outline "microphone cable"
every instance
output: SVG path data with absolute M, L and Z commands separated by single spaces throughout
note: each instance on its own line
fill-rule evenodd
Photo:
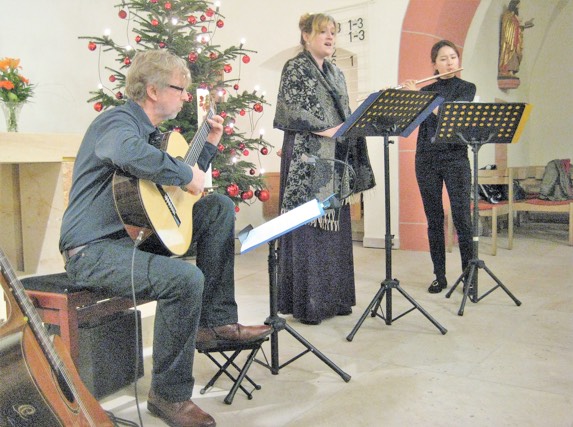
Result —
M 326 200 L 333 198 L 332 205 L 334 208 L 336 204 L 341 202 L 351 196 L 354 192 L 354 188 L 356 181 L 357 177 L 353 167 L 347 162 L 338 159 L 332 158 L 321 158 L 314 155 L 307 154 L 303 154 L 302 159 L 305 163 L 314 165 L 318 162 L 331 162 L 334 164 L 339 164 L 343 166 L 345 170 L 349 170 L 351 172 L 353 180 L 348 180 L 354 184 L 350 188 L 347 194 L 339 195 L 339 198 L 333 197 L 336 193 L 334 187 L 335 184 L 333 180 L 333 195 L 329 196 Z M 342 188 L 342 184 L 344 173 L 341 176 L 341 190 Z

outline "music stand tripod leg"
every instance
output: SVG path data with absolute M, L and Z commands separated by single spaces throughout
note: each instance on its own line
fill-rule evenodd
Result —
M 370 312 L 372 317 L 378 316 L 385 320 L 387 325 L 391 325 L 392 321 L 398 319 L 416 309 L 417 309 L 439 329 L 443 335 L 448 331 L 443 327 L 434 319 L 409 295 L 401 288 L 397 279 L 392 279 L 392 258 L 393 236 L 391 232 L 390 184 L 389 161 L 389 136 L 386 132 L 384 135 L 384 160 L 385 202 L 386 227 L 385 242 L 385 251 L 386 277 L 377 293 L 347 338 L 350 342 Z M 392 315 L 392 288 L 396 289 L 414 306 L 393 319 Z M 386 314 L 378 314 L 378 310 L 381 310 L 381 302 L 386 295 Z
M 509 295 L 518 307 L 522 304 L 497 277 L 493 273 L 486 265 L 484 261 L 479 259 L 479 208 L 478 203 L 474 199 L 473 214 L 473 237 L 472 258 L 462 274 L 457 280 L 452 288 L 446 295 L 448 299 L 461 281 L 465 282 L 464 293 L 458 314 L 459 316 L 463 316 L 466 301 L 468 296 L 473 303 L 477 303 L 495 290 L 500 287 Z M 477 199 L 479 193 L 478 174 L 478 157 L 479 149 L 493 137 L 493 133 L 487 139 L 479 140 L 468 140 L 460 133 L 458 133 L 459 138 L 466 144 L 471 147 L 473 154 L 473 197 Z M 496 283 L 496 285 L 481 296 L 478 296 L 478 270 L 483 268 Z
M 333 370 L 347 383 L 352 377 L 341 369 L 299 333 L 287 323 L 285 319 L 278 316 L 277 268 L 276 269 L 278 252 L 276 245 L 276 240 L 272 240 L 269 244 L 268 266 L 269 270 L 270 306 L 270 316 L 265 320 L 265 324 L 271 325 L 274 328 L 270 338 L 271 344 L 271 361 L 270 365 L 257 359 L 256 362 L 268 368 L 272 374 L 277 375 L 281 369 L 306 354 L 310 352 L 312 353 Z M 306 349 L 286 362 L 281 365 L 279 361 L 279 345 L 278 334 L 281 330 L 285 330 L 301 343 Z

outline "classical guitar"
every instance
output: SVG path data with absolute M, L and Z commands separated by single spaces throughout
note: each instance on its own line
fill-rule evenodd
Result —
M 16 276 L 3 251 L 0 248 L 0 284 L 4 292 L 7 310 L 7 319 L 0 329 L 0 426 L 37 427 L 47 426 L 78 427 L 90 426 L 97 427 L 114 425 L 96 400 L 81 381 L 70 356 L 62 341 L 56 336 L 53 341 L 45 329 L 37 312 L 27 295 L 23 286 Z
M 117 211 L 129 236 L 135 241 L 142 232 L 140 249 L 163 254 L 180 256 L 185 254 L 191 245 L 193 228 L 192 219 L 193 204 L 202 196 L 188 193 L 176 186 L 163 186 L 147 180 L 135 178 L 120 171 L 115 171 L 113 179 L 113 190 L 115 205 Z M 213 111 L 209 110 L 206 118 L 189 145 L 179 132 L 171 132 L 164 134 L 160 149 L 192 166 L 196 164 L 206 142 L 210 127 L 206 120 L 214 115 Z

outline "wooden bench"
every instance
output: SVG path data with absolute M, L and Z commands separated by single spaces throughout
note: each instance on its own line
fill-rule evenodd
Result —
M 518 224 L 520 213 L 529 212 L 560 213 L 568 213 L 568 244 L 573 246 L 573 200 L 559 201 L 551 201 L 543 200 L 538 197 L 543 176 L 545 170 L 545 166 L 527 166 L 525 167 L 512 167 L 513 173 L 513 178 L 517 180 L 526 193 L 526 198 L 521 200 L 516 200 L 513 205 L 513 209 L 518 215 Z M 570 174 L 573 179 L 573 167 Z
M 512 169 L 500 169 L 484 170 L 480 169 L 478 172 L 478 183 L 482 185 L 508 185 L 508 195 L 509 200 L 494 204 L 481 199 L 478 201 L 479 217 L 491 218 L 491 249 L 490 254 L 494 256 L 497 254 L 498 221 L 498 217 L 503 216 L 507 216 L 508 220 L 508 228 L 507 249 L 511 250 L 513 247 L 513 213 L 514 209 L 513 196 L 513 187 L 508 184 L 513 181 Z M 446 213 L 446 248 L 448 252 L 452 252 L 454 237 L 454 227 L 449 203 Z M 471 210 L 473 216 L 473 203 L 472 201 Z

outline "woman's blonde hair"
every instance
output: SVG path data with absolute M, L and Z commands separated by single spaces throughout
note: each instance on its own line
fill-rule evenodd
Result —
M 159 88 L 168 86 L 172 77 L 174 72 L 183 75 L 185 88 L 187 88 L 191 82 L 191 76 L 185 60 L 166 50 L 146 50 L 137 52 L 134 58 L 127 75 L 125 91 L 128 98 L 136 102 L 140 102 L 145 100 L 147 95 L 147 86 L 151 84 Z
M 301 32 L 300 43 L 306 50 L 306 42 L 303 37 L 303 33 L 309 34 L 311 39 L 321 32 L 330 22 L 336 27 L 336 22 L 332 16 L 320 13 L 312 14 L 308 14 L 301 15 L 299 22 L 299 28 Z

